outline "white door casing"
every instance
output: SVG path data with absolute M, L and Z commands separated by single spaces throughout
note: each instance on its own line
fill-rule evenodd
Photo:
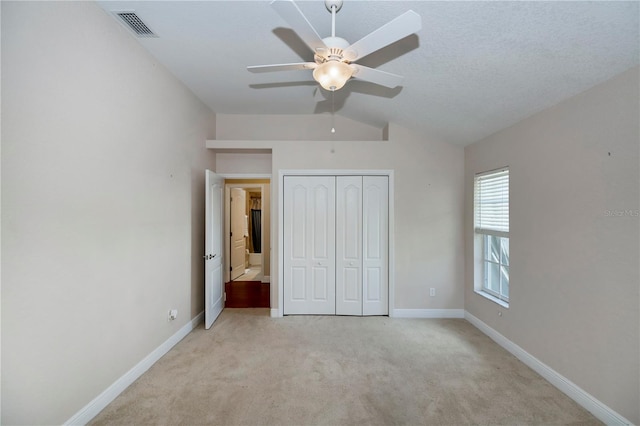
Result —
M 363 176 L 363 251 L 363 315 L 389 315 L 389 310 L 389 181 L 388 176 Z
M 205 176 L 205 257 L 205 328 L 209 329 L 222 310 L 224 301 L 223 296 L 223 233 L 222 221 L 223 211 L 223 178 L 206 169 Z
M 240 188 L 231 188 L 231 246 L 230 250 L 231 270 L 231 275 L 230 279 L 233 280 L 245 273 L 246 241 L 245 235 L 246 219 L 246 191 Z
M 336 306 L 336 315 L 362 315 L 362 286 L 363 282 L 362 277 L 362 176 L 338 176 L 336 184 Z
M 283 231 L 284 245 L 284 314 L 335 314 L 335 176 L 308 177 L 286 176 L 284 180 L 284 227 Z

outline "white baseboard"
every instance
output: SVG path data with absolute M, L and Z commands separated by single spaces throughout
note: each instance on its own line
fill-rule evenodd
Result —
M 202 322 L 204 317 L 204 312 L 201 312 L 194 318 L 132 368 L 68 420 L 64 425 L 85 425 L 97 415 L 121 393 L 152 366 L 156 362 Z
M 394 309 L 391 316 L 397 318 L 465 318 L 464 309 Z
M 400 318 L 464 318 L 464 309 L 394 309 L 389 317 Z M 271 310 L 271 317 L 282 317 L 277 308 Z
M 565 377 L 560 374 L 536 358 L 470 313 L 465 310 L 465 318 L 473 325 L 548 381 L 596 417 L 607 425 L 631 425 L 631 422 L 585 391 Z
M 261 278 L 261 282 L 264 283 L 270 283 L 270 276 L 264 276 Z

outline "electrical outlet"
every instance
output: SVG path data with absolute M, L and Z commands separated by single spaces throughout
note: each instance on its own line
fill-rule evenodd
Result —
M 173 309 L 169 311 L 168 318 L 171 321 L 176 319 L 178 314 L 178 310 L 177 309 Z
M 430 288 L 430 295 L 431 297 L 435 297 L 436 295 L 436 289 L 434 288 Z

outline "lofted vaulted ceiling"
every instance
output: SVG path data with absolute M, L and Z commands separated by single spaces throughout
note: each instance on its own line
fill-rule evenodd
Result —
M 313 54 L 266 1 L 102 1 L 98 3 L 107 11 L 133 11 L 157 34 L 156 38 L 138 38 L 139 42 L 217 114 L 330 114 L 333 108 L 336 114 L 382 128 L 389 121 L 461 146 L 472 143 L 639 64 L 640 28 L 640 2 L 490 1 L 366 1 L 346 0 L 337 15 L 336 34 L 352 43 L 410 9 L 422 16 L 422 30 L 358 61 L 362 65 L 405 76 L 402 87 L 391 89 L 352 79 L 343 89 L 332 93 L 321 90 L 308 70 L 253 74 L 245 69 L 250 65 L 313 61 Z M 331 16 L 321 1 L 298 1 L 299 6 L 322 38 L 331 34 Z

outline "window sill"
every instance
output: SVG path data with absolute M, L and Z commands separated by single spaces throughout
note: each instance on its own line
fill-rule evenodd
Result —
M 481 290 L 474 290 L 476 294 L 488 299 L 507 309 L 509 308 L 509 303 L 498 298 L 488 293 Z

